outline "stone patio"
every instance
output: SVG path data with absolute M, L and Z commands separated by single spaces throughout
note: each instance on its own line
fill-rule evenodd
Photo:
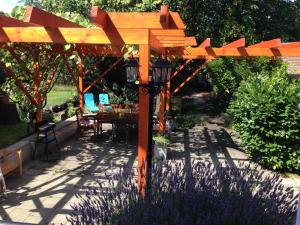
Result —
M 73 139 L 64 144 L 62 154 L 61 160 L 54 162 L 42 162 L 39 160 L 32 161 L 25 165 L 23 178 L 18 177 L 13 175 L 7 178 L 7 185 L 9 190 L 7 199 L 0 202 L 0 220 L 38 224 L 67 224 L 66 216 L 72 211 L 71 207 L 72 203 L 76 203 L 75 193 L 84 191 L 89 185 L 93 185 L 97 179 L 105 181 L 105 173 L 111 174 L 117 173 L 124 163 L 128 163 L 131 168 L 135 171 L 137 166 L 136 135 L 132 134 L 131 139 L 126 146 L 124 139 L 114 142 L 111 139 L 110 127 L 108 127 L 103 136 L 96 138 L 88 136 L 78 139 Z M 184 160 L 187 166 L 191 165 L 192 160 L 202 160 L 209 161 L 216 164 L 226 161 L 230 166 L 237 166 L 239 162 L 249 162 L 248 158 L 236 144 L 229 133 L 224 128 L 214 124 L 207 124 L 204 126 L 198 126 L 193 129 L 174 132 L 171 136 L 172 143 L 168 151 L 168 158 L 175 160 Z M 292 176 L 284 179 L 285 186 L 291 186 L 300 191 L 300 181 L 299 176 Z

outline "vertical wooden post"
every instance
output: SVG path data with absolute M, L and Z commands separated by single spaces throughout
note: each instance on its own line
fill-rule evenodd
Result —
M 170 79 L 167 83 L 166 94 L 166 112 L 169 112 L 171 108 L 171 81 Z
M 148 143 L 149 133 L 149 93 L 148 89 L 143 87 L 139 87 L 139 117 L 138 140 L 138 191 L 140 196 L 145 196 L 146 187 L 147 183 L 147 160 L 148 152 L 153 150 L 149 148 Z M 149 84 L 149 72 L 150 50 L 149 45 L 139 45 L 139 62 L 140 66 L 139 70 L 140 74 L 140 84 L 145 85 Z
M 160 94 L 160 101 L 159 118 L 159 131 L 160 135 L 164 135 L 166 126 L 166 122 L 165 105 L 166 107 L 165 101 L 166 93 L 165 95 L 165 90 L 166 89 L 162 88 Z
M 83 94 L 83 67 L 82 60 L 83 59 L 79 58 L 78 71 L 79 73 L 78 80 L 79 100 L 80 109 L 83 111 L 84 111 L 84 107 Z

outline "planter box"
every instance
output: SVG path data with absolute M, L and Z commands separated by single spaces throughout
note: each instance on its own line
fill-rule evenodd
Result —
M 154 141 L 153 140 L 154 144 L 154 157 L 156 160 L 160 160 L 163 161 L 167 159 L 167 145 L 158 143 Z

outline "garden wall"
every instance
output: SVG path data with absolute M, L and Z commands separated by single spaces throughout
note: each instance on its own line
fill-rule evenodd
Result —
M 67 119 L 67 120 L 60 122 L 56 125 L 55 131 L 57 139 L 60 145 L 67 140 L 73 136 L 74 136 L 77 128 L 76 117 L 74 116 L 72 117 Z M 35 146 L 36 134 L 34 134 L 21 140 L 14 144 L 7 147 L 8 152 L 9 151 L 13 151 L 22 148 L 23 152 L 23 161 L 25 162 L 30 160 L 31 158 L 31 152 L 34 148 Z M 37 155 L 44 154 L 44 149 L 43 151 L 44 145 L 39 143 L 37 151 Z M 49 148 L 55 147 L 55 142 L 52 142 L 49 146 Z

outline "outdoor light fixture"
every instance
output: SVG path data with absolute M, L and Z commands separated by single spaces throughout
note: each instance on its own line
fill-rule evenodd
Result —
M 139 65 L 137 61 L 137 60 L 132 57 L 128 60 L 127 61 L 125 65 L 126 69 L 127 81 L 129 83 L 135 83 L 137 80 L 138 79 Z
M 164 59 L 160 57 L 154 62 L 154 63 L 152 67 L 152 81 L 155 85 L 160 86 L 164 86 L 170 78 L 171 71 L 172 69 L 172 65 L 170 61 L 165 58 Z

